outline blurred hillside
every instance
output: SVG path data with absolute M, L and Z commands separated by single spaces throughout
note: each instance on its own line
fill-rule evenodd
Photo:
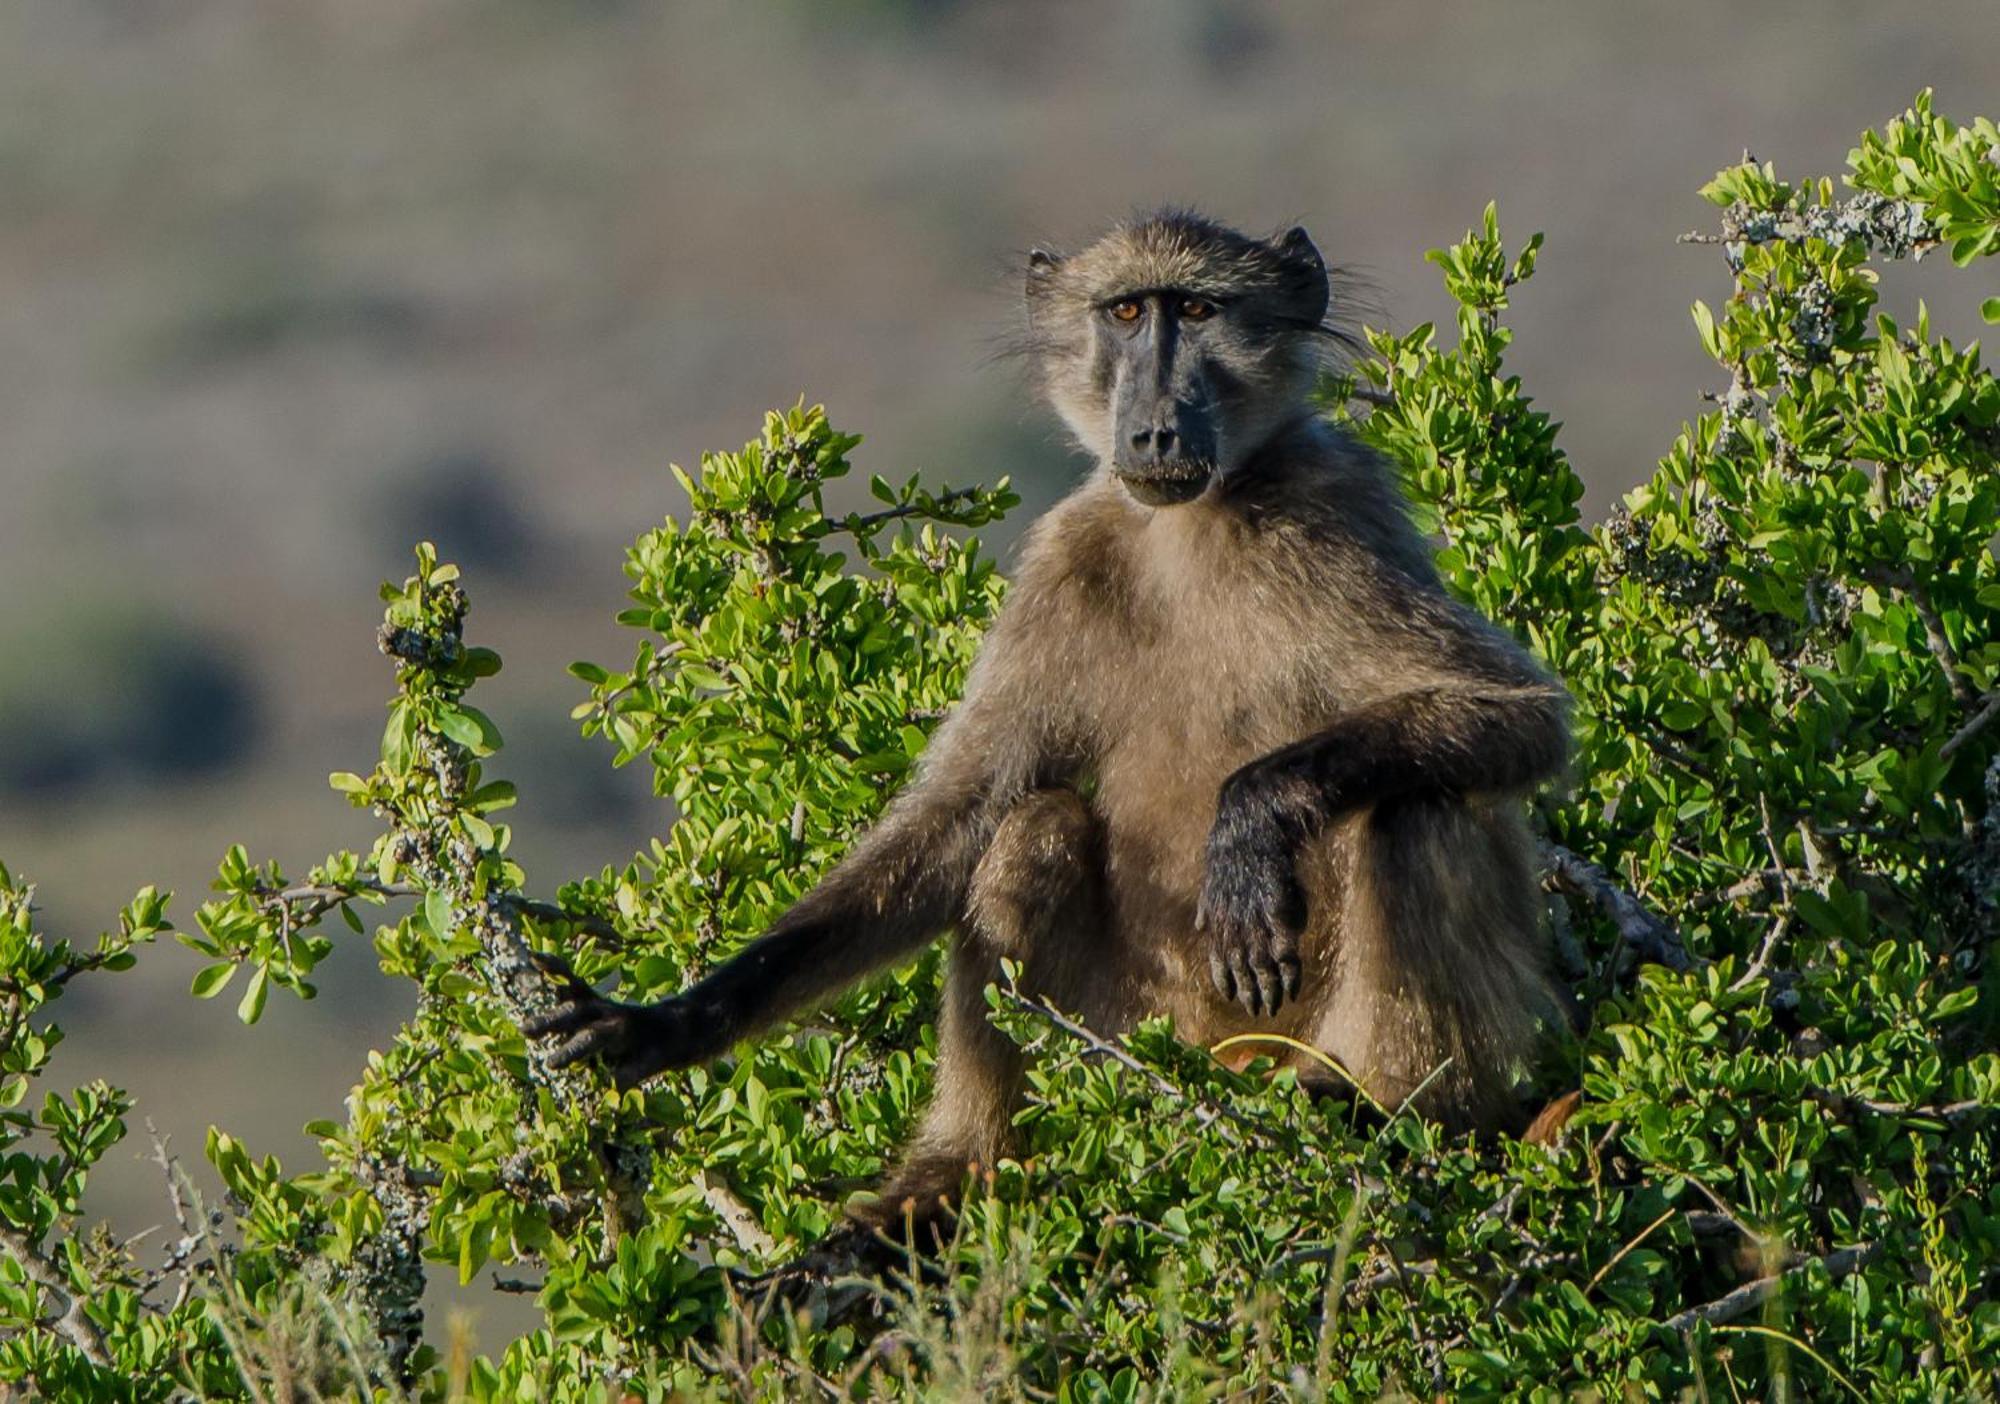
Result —
M 2000 14 L 1991 1 L 1594 4 L 1578 0 L 1342 6 L 1307 3 L 692 3 L 364 0 L 272 6 L 241 0 L 20 0 L 0 10 L 0 848 L 0 856 L 38 879 L 51 930 L 92 931 L 143 881 L 176 888 L 183 924 L 230 840 L 298 869 L 372 831 L 325 788 L 326 772 L 371 764 L 389 672 L 372 646 L 377 584 L 427 535 L 467 568 L 475 636 L 508 659 L 481 696 L 510 740 L 502 768 L 522 784 L 516 847 L 537 890 L 631 852 L 662 819 L 643 774 L 614 775 L 568 721 L 571 658 L 620 661 L 621 547 L 676 503 L 665 464 L 748 438 L 764 408 L 805 395 L 866 436 L 864 469 L 1020 482 L 1028 516 L 1062 492 L 1076 465 L 1008 366 L 988 363 L 1012 316 L 1018 249 L 1077 241 L 1134 206 L 1185 200 L 1252 228 L 1303 220 L 1399 328 L 1443 313 L 1421 252 L 1458 235 L 1493 197 L 1512 236 L 1549 231 L 1542 271 L 1517 314 L 1520 373 L 1560 418 L 1599 509 L 1646 473 L 1709 380 L 1686 307 L 1726 286 L 1719 261 L 1672 238 L 1711 219 L 1695 188 L 1748 144 L 1790 176 L 1837 169 L 1854 136 L 1932 84 L 1950 114 L 2000 113 Z M 70 1004 L 69 1077 L 111 1077 L 193 1156 L 211 1119 L 296 1162 L 302 1121 L 337 1106 L 359 1058 L 399 1021 L 363 948 L 330 961 L 322 1000 L 303 1009 L 279 999 L 255 1030 L 185 997 L 195 958 L 171 946 Z M 1945 332 L 1977 336 L 1978 279 L 1919 269 L 1889 292 L 1892 309 L 1928 292 Z M 101 1178 L 99 1207 L 133 1228 L 159 1217 L 152 1171 L 118 1163 Z

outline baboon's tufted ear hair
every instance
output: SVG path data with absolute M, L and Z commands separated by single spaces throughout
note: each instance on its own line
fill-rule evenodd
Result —
M 1322 256 L 1304 226 L 1294 226 L 1273 241 L 1273 247 L 1283 256 L 1302 265 L 1324 271 L 1324 262 Z
M 1299 317 L 1304 322 L 1317 323 L 1325 316 L 1330 298 L 1327 269 L 1321 254 L 1303 226 L 1294 226 L 1271 242 L 1270 246 L 1289 268 L 1287 283 L 1295 283 Z
M 1047 283 L 1064 261 L 1060 255 L 1039 246 L 1030 249 L 1026 262 L 1025 293 L 1031 301 L 1043 292 Z

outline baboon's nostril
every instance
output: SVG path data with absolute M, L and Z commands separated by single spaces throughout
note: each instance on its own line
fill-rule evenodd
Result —
M 1177 435 L 1171 428 L 1161 428 L 1155 432 L 1155 442 L 1158 453 L 1163 456 L 1170 454 L 1173 450 Z

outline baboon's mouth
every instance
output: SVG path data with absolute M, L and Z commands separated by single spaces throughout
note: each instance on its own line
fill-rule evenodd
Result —
M 1136 471 L 1113 467 L 1120 482 L 1137 501 L 1147 506 L 1162 506 L 1182 504 L 1199 497 L 1206 488 L 1212 475 L 1211 467 L 1204 463 L 1191 463 L 1184 466 L 1163 466 Z

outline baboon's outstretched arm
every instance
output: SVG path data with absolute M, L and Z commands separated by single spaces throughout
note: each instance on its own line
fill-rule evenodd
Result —
M 658 1072 L 705 1061 L 800 1009 L 820 1002 L 925 944 L 961 917 L 972 873 L 1009 802 L 1048 769 L 1051 701 L 1035 684 L 1041 671 L 1018 639 L 1037 637 L 1033 592 L 1023 590 L 989 635 L 963 701 L 933 737 L 916 777 L 839 863 L 761 936 L 678 996 L 649 1005 L 626 1004 L 601 997 L 552 961 L 549 968 L 567 982 L 562 1005 L 523 1026 L 529 1036 L 567 1036 L 551 1059 L 556 1067 L 598 1056 L 624 1086 Z
M 1233 773 L 1222 787 L 1205 866 L 1198 921 L 1211 937 L 1211 975 L 1219 991 L 1257 1014 L 1268 1014 L 1297 993 L 1301 970 L 1297 938 L 1307 914 L 1293 867 L 1298 846 L 1344 812 L 1379 801 L 1419 793 L 1462 794 L 1523 789 L 1561 770 L 1568 751 L 1567 696 L 1553 684 L 1494 685 L 1443 683 L 1381 699 L 1342 716 L 1326 730 L 1257 759 Z
M 987 793 L 945 774 L 912 785 L 836 867 L 757 939 L 678 996 L 647 1006 L 605 1000 L 571 977 L 563 1005 L 524 1027 L 529 1036 L 570 1035 L 551 1060 L 558 1066 L 600 1056 L 621 1085 L 631 1085 L 661 1070 L 700 1063 L 801 1008 L 820 1001 L 923 945 L 958 918 L 970 876 L 993 826 Z

